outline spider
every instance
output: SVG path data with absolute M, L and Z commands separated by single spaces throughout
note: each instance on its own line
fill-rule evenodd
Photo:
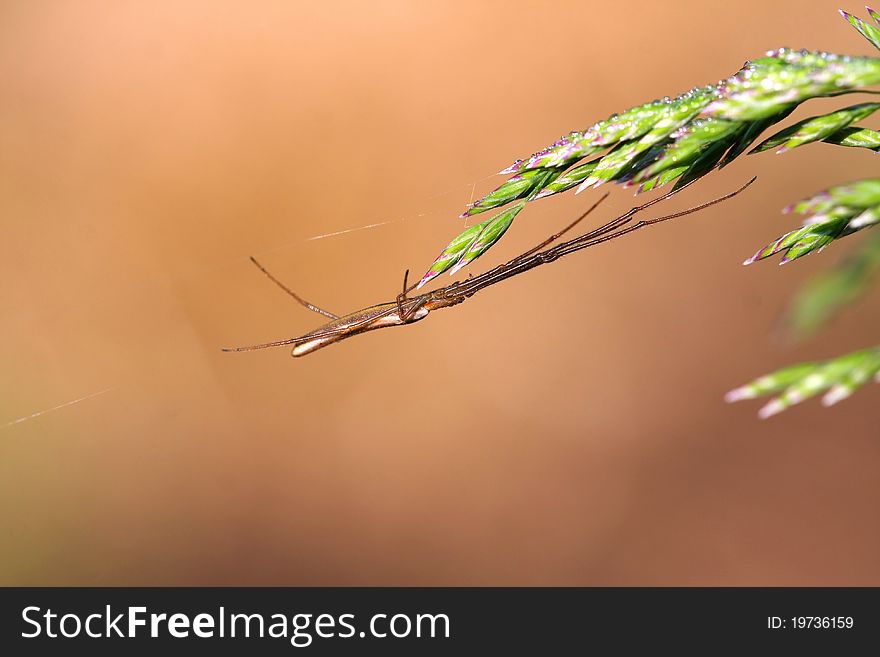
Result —
M 402 292 L 392 301 L 366 307 L 343 316 L 338 316 L 305 300 L 277 279 L 252 256 L 250 261 L 271 280 L 301 305 L 331 320 L 313 331 L 300 336 L 257 345 L 223 348 L 227 352 L 248 351 L 293 344 L 292 357 L 304 356 L 336 342 L 380 328 L 412 324 L 425 318 L 431 311 L 458 305 L 483 289 L 570 254 L 622 236 L 642 228 L 696 212 L 734 197 L 750 186 L 757 178 L 753 177 L 739 189 L 699 205 L 675 213 L 631 223 L 637 214 L 669 198 L 690 185 L 693 181 L 636 207 L 599 227 L 548 249 L 551 244 L 573 229 L 583 220 L 607 197 L 607 193 L 575 220 L 534 247 L 482 274 L 414 296 L 407 296 L 417 285 L 407 285 L 409 269 L 404 275 Z

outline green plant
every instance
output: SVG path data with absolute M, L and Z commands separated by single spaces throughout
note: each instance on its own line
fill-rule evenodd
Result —
M 500 173 L 513 175 L 496 189 L 471 204 L 461 216 L 468 217 L 514 204 L 457 235 L 441 252 L 418 283 L 419 288 L 443 272 L 455 273 L 487 252 L 502 237 L 529 202 L 577 188 L 577 192 L 612 181 L 645 192 L 675 182 L 674 190 L 726 165 L 747 151 L 766 129 L 784 120 L 802 103 L 814 98 L 873 92 L 868 88 L 880 84 L 880 59 L 780 48 L 744 65 L 737 73 L 718 83 L 628 109 L 579 132 L 573 132 L 527 158 L 517 161 Z M 867 179 L 833 187 L 786 209 L 806 216 L 802 226 L 779 237 L 745 261 L 746 265 L 782 252 L 780 265 L 820 250 L 839 239 L 880 223 L 880 179 Z M 827 388 L 824 402 L 829 405 L 845 397 L 880 371 L 880 348 L 862 350 L 825 362 L 796 365 L 771 373 L 729 393 L 729 401 L 779 393 L 759 414 L 764 418 Z M 789 313 L 790 324 L 800 332 L 812 331 L 861 293 L 880 261 L 880 240 L 873 234 L 849 260 L 808 284 L 797 297 Z M 880 152 L 880 131 L 854 125 L 880 109 L 880 103 L 866 102 L 805 119 L 768 137 L 750 151 L 750 155 L 773 149 L 780 153 L 815 142 Z M 843 17 L 875 47 L 880 49 L 880 29 L 841 10 Z M 880 14 L 867 7 L 868 14 L 880 25 Z

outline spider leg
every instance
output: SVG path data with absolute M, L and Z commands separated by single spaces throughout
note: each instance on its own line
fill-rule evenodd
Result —
M 284 291 L 296 300 L 300 304 L 308 309 L 331 319 L 339 319 L 339 316 L 316 306 L 305 300 L 298 295 L 278 280 L 267 270 L 252 256 L 250 258 L 251 262 L 273 282 Z
M 561 230 L 548 238 L 536 246 L 515 258 L 512 262 L 517 262 L 544 248 L 567 233 L 576 226 L 584 219 L 603 201 L 610 195 L 607 191 L 603 196 L 599 198 L 596 202 L 576 219 Z
M 398 316 L 403 323 L 408 322 L 410 318 L 414 316 L 428 301 L 428 297 L 416 297 L 411 299 L 406 295 L 417 286 L 414 284 L 408 286 L 408 282 L 409 268 L 404 273 L 402 292 L 397 295 L 396 300 Z M 404 309 L 403 304 L 407 302 L 413 302 L 412 308 Z
M 403 320 L 404 314 L 402 303 L 407 300 L 407 292 L 409 291 L 407 288 L 409 269 L 407 269 L 404 274 L 402 288 L 402 292 L 397 295 L 396 300 L 398 311 L 398 316 Z
M 422 298 L 417 297 L 411 300 L 413 303 L 412 307 L 405 311 L 403 315 L 399 315 L 400 319 L 405 323 L 409 321 L 428 301 L 428 297 L 423 296 Z

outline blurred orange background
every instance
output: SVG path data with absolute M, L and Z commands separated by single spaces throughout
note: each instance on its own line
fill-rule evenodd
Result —
M 872 153 L 816 144 L 787 154 L 744 157 L 666 205 L 678 209 L 730 191 L 757 173 L 759 182 L 736 200 L 538 269 L 412 327 L 372 333 L 294 361 L 286 348 L 228 355 L 219 348 L 295 336 L 323 323 L 281 293 L 247 262 L 251 253 L 304 297 L 340 313 L 395 297 L 405 267 L 419 274 L 463 224 L 456 217 L 467 201 L 497 185 L 496 171 L 567 133 L 636 104 L 725 78 L 748 59 L 780 45 L 868 55 L 871 47 L 838 17 L 836 2 L 781 2 L 626 2 L 363 2 L 4 3 L 0 9 L 0 215 L 3 220 L 0 431 L 0 584 L 559 585 L 880 584 L 878 390 L 869 388 L 830 410 L 813 401 L 766 422 L 756 419 L 757 403 L 725 405 L 723 392 L 773 368 L 877 344 L 878 289 L 809 342 L 793 343 L 779 329 L 780 314 L 798 285 L 848 252 L 850 240 L 784 269 L 767 262 L 744 269 L 740 261 L 797 222 L 780 208 L 819 189 L 877 171 Z M 539 242 L 597 197 L 592 191 L 531 205 L 499 245 L 470 271 L 477 273 Z M 632 205 L 631 193 L 616 187 L 594 224 Z M 834 99 L 807 103 L 788 122 L 845 104 Z

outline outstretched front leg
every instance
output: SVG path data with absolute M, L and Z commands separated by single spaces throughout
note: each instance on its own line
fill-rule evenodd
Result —
M 255 257 L 250 256 L 251 262 L 273 282 L 279 287 L 293 298 L 300 304 L 308 309 L 331 319 L 339 319 L 339 316 L 316 306 L 305 300 L 290 289 L 277 279 L 257 261 Z
M 511 261 L 513 263 L 519 262 L 531 255 L 544 248 L 563 236 L 575 227 L 597 208 L 610 194 L 608 191 L 576 219 L 561 230 L 546 239 L 536 246 L 521 254 Z

